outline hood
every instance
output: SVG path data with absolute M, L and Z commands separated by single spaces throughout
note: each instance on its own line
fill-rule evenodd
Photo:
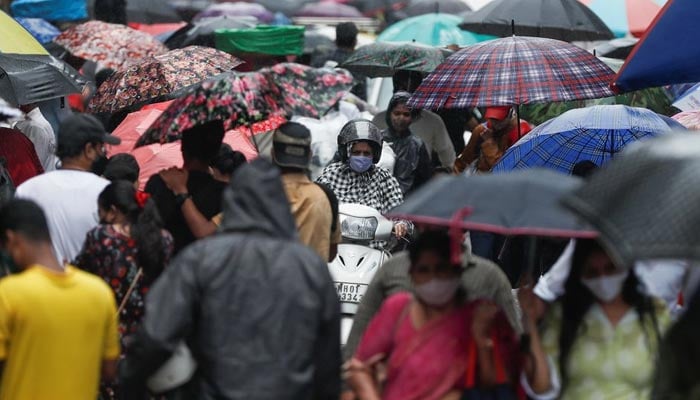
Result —
M 388 105 L 385 116 L 385 121 L 387 128 L 386 132 L 391 136 L 397 136 L 394 130 L 391 119 L 391 113 L 397 106 L 401 104 L 405 104 L 410 100 L 411 94 L 407 92 L 403 91 L 397 91 L 391 98 Z M 412 110 L 412 117 L 414 121 L 418 118 L 419 114 L 419 110 Z
M 224 190 L 222 207 L 224 216 L 221 227 L 224 232 L 244 232 L 249 233 L 258 232 L 270 237 L 293 239 L 297 237 L 296 227 L 284 189 L 278 168 L 269 162 L 262 159 L 257 159 L 252 162 L 239 167 L 234 173 L 231 179 L 231 184 Z

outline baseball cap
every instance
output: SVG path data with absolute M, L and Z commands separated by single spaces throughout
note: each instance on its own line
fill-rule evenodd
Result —
M 119 137 L 111 135 L 107 133 L 102 123 L 95 117 L 88 114 L 76 113 L 69 116 L 62 121 L 59 126 L 59 132 L 57 141 L 59 148 L 69 148 L 82 147 L 88 143 L 104 143 L 112 145 L 116 145 L 122 143 Z
M 511 108 L 510 106 L 500 106 L 496 107 L 488 107 L 484 115 L 484 119 L 491 119 L 502 120 L 506 118 L 510 112 Z
M 274 133 L 273 138 L 273 147 L 272 152 L 273 160 L 277 166 L 307 169 L 311 158 L 311 151 L 310 147 L 311 141 L 311 136 L 310 132 L 304 125 L 294 122 L 287 122 L 279 127 Z

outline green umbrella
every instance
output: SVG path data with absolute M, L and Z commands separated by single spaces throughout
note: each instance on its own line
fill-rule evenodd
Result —
M 434 46 L 445 46 L 453 44 L 464 46 L 478 43 L 487 40 L 494 39 L 495 36 L 476 34 L 460 29 L 458 24 L 462 23 L 462 18 L 454 15 L 442 13 L 433 13 L 405 19 L 390 26 L 376 38 L 378 42 L 398 42 L 413 41 L 427 45 Z
M 426 73 L 432 72 L 445 58 L 444 52 L 440 49 L 415 43 L 401 43 L 378 42 L 358 48 L 341 66 L 349 71 L 373 78 L 380 77 L 390 77 L 398 70 L 405 70 Z

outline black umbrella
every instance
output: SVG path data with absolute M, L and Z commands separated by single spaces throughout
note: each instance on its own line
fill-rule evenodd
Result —
M 80 93 L 85 82 L 75 70 L 62 61 L 47 55 L 24 55 L 0 53 L 0 92 L 5 100 L 15 105 L 28 104 L 64 96 L 71 93 Z
M 127 1 L 127 20 L 131 22 L 151 24 L 162 23 L 174 23 L 182 21 L 181 17 L 176 11 L 169 1 L 165 0 L 141 0 L 133 1 Z
M 253 17 L 235 17 L 222 16 L 218 17 L 206 18 L 195 23 L 191 23 L 181 28 L 174 33 L 165 41 L 165 45 L 172 49 L 182 48 L 193 45 L 215 47 L 214 32 L 219 29 L 239 29 L 252 28 L 257 25 L 257 20 Z
M 631 146 L 590 178 L 583 186 L 564 199 L 564 204 L 593 225 L 600 233 L 600 240 L 618 265 L 632 265 L 636 260 L 657 259 L 691 259 L 700 260 L 700 187 L 700 137 L 693 133 L 678 133 L 647 140 Z
M 478 10 L 464 15 L 464 20 L 460 27 L 471 32 L 505 37 L 511 35 L 544 37 L 566 41 L 585 41 L 606 40 L 614 38 L 614 34 L 596 14 L 578 0 L 495 0 Z M 514 22 L 514 29 L 510 23 Z
M 594 48 L 596 56 L 624 60 L 628 57 L 632 50 L 636 45 L 640 39 L 634 38 L 617 38 L 599 45 Z
M 438 12 L 450 14 L 460 14 L 471 11 L 471 9 L 463 0 L 412 0 L 402 12 L 409 17 Z

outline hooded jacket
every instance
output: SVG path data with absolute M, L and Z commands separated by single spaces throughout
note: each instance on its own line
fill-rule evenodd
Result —
M 258 160 L 237 170 L 223 196 L 224 219 L 219 233 L 186 247 L 164 272 L 148 294 L 144 322 L 132 350 L 119 369 L 124 388 L 139 387 L 168 358 L 180 340 L 185 339 L 198 364 L 196 374 L 188 386 L 186 398 L 203 400 L 214 399 L 337 399 L 339 395 L 341 354 L 340 347 L 339 302 L 327 265 L 314 251 L 298 242 L 295 223 L 290 211 L 278 170 L 266 161 Z
M 406 103 L 410 97 L 410 94 L 406 92 L 397 92 L 391 99 L 388 106 L 385 118 L 386 118 L 387 129 L 383 131 L 383 140 L 389 144 L 396 155 L 396 159 L 393 173 L 399 183 L 404 195 L 409 193 L 417 188 L 430 179 L 432 174 L 432 169 L 430 160 L 430 156 L 424 143 L 420 138 L 412 133 L 409 129 L 407 134 L 400 134 L 394 130 L 391 118 L 391 113 L 398 105 Z M 414 111 L 413 116 L 414 119 L 418 117 L 419 113 Z

